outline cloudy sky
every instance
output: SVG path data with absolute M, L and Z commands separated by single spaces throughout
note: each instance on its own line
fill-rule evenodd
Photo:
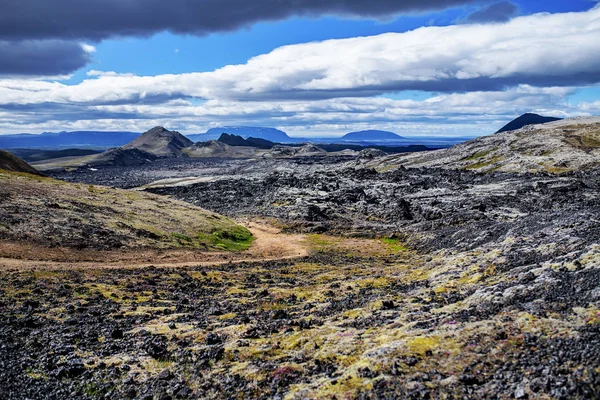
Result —
M 336 136 L 353 130 L 372 129 L 390 130 L 403 135 L 474 136 L 489 134 L 525 111 L 563 117 L 600 114 L 600 4 L 590 0 L 293 0 L 169 0 L 1 0 L 0 11 L 0 134 L 71 130 L 117 130 L 144 131 L 158 124 L 187 133 L 201 133 L 215 126 L 245 125 L 278 127 L 293 136 Z

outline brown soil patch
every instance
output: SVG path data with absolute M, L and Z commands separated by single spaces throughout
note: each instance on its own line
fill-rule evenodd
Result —
M 262 221 L 246 221 L 237 221 L 248 228 L 256 239 L 248 250 L 241 252 L 211 252 L 189 249 L 181 249 L 169 250 L 162 249 L 134 248 L 107 251 L 91 250 L 80 250 L 68 248 L 46 248 L 27 243 L 0 241 L 0 270 L 9 268 L 26 269 L 97 268 L 137 268 L 150 266 L 161 267 L 180 267 L 202 265 L 259 261 L 296 258 L 308 255 L 309 251 L 304 235 L 282 234 L 280 230 Z

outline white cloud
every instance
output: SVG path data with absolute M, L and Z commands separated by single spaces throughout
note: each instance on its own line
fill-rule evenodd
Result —
M 82 43 L 81 46 L 85 52 L 86 51 L 88 53 L 92 53 L 96 52 L 96 48 L 94 46 L 84 43 Z
M 22 113 L 0 113 L 0 132 L 13 132 L 81 129 L 126 130 L 144 131 L 157 124 L 169 126 L 187 133 L 200 133 L 211 127 L 229 125 L 262 125 L 278 127 L 293 135 L 300 136 L 340 135 L 349 131 L 374 128 L 394 131 L 404 135 L 459 136 L 474 136 L 492 133 L 515 116 L 529 111 L 564 117 L 600 113 L 600 103 L 569 104 L 565 99 L 575 92 L 576 88 L 536 88 L 529 86 L 520 86 L 506 91 L 440 95 L 424 100 L 394 100 L 386 98 L 347 98 L 312 101 L 267 101 L 245 102 L 230 100 L 210 100 L 198 105 L 188 100 L 178 99 L 159 104 L 136 104 L 69 106 L 65 109 L 61 106 L 36 106 L 30 111 Z
M 600 103 L 568 104 L 565 99 L 577 88 L 600 80 L 600 6 L 586 12 L 561 14 L 539 14 L 520 18 L 501 24 L 425 27 L 409 32 L 285 46 L 251 59 L 244 65 L 230 65 L 212 72 L 139 76 L 111 71 L 88 71 L 88 79 L 78 84 L 22 79 L 0 79 L 0 133 L 64 129 L 122 129 L 143 131 L 157 122 L 194 134 L 216 125 L 250 124 L 276 126 L 297 134 L 338 134 L 351 130 L 373 127 L 406 133 L 472 135 L 490 133 L 517 114 L 530 111 L 560 116 L 600 113 Z M 426 100 L 394 100 L 372 96 L 405 88 L 420 89 L 442 93 Z M 200 104 L 189 98 L 208 99 Z
M 445 92 L 496 90 L 520 84 L 532 84 L 538 86 L 570 86 L 599 82 L 600 75 L 600 7 L 585 12 L 558 14 L 540 14 L 516 18 L 506 23 L 486 25 L 461 25 L 445 27 L 425 27 L 409 32 L 302 44 L 281 47 L 269 53 L 255 57 L 242 65 L 230 65 L 211 72 L 173 75 L 139 76 L 94 72 L 95 79 L 89 79 L 77 85 L 61 85 L 39 82 L 34 88 L 26 84 L 15 91 L 13 82 L 0 80 L 0 103 L 28 104 L 43 101 L 99 103 L 153 101 L 187 96 L 208 99 L 266 100 L 283 99 L 308 99 L 365 96 L 406 89 L 416 89 Z

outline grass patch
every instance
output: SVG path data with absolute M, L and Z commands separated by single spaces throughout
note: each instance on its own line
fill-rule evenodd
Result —
M 212 233 L 208 234 L 204 233 L 199 233 L 197 236 L 197 240 L 199 245 L 220 250 L 229 251 L 242 251 L 247 249 L 251 246 L 254 239 L 250 231 L 241 226 L 231 226 L 227 227 L 214 229 Z
M 388 249 L 392 252 L 396 253 L 408 251 L 409 250 L 399 239 L 395 238 L 384 238 L 380 240 L 387 245 Z
M 463 160 L 465 160 L 469 161 L 470 160 L 476 160 L 484 157 L 496 150 L 497 150 L 497 148 L 493 148 L 493 149 L 482 151 L 477 152 L 468 157 Z
M 474 170 L 483 168 L 504 160 L 504 157 L 500 156 L 495 156 L 497 157 L 494 157 L 488 161 L 484 161 L 470 165 L 465 168 L 467 170 Z

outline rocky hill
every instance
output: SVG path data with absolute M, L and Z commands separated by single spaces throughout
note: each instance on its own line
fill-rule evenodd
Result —
M 296 147 L 281 145 L 276 145 L 269 151 L 264 155 L 267 157 L 283 157 L 306 156 L 314 156 L 325 155 L 328 153 L 319 147 L 309 143 L 301 146 Z
M 265 139 L 250 137 L 246 139 L 240 136 L 223 133 L 219 138 L 218 141 L 227 144 L 231 146 L 242 146 L 253 147 L 263 149 L 271 149 L 276 143 Z
M 184 154 L 192 158 L 231 157 L 237 158 L 238 157 L 256 157 L 258 149 L 253 147 L 243 146 L 232 146 L 217 140 L 211 140 L 206 142 L 199 142 L 192 146 L 184 150 Z
M 167 198 L 146 193 L 121 190 L 98 186 L 72 184 L 43 177 L 0 171 L 0 257 L 6 256 L 19 245 L 38 246 L 45 248 L 66 248 L 100 250 L 128 248 L 193 248 L 211 250 L 232 248 L 236 249 L 248 242 L 250 238 L 248 231 L 224 217 L 189 204 Z
M 528 125 L 536 125 L 561 120 L 561 118 L 549 117 L 542 116 L 537 114 L 530 113 L 526 113 L 517 118 L 510 122 L 495 133 L 500 133 L 520 129 Z
M 560 173 L 591 168 L 600 165 L 600 117 L 580 117 L 552 122 L 541 125 L 530 125 L 520 129 L 483 137 L 457 145 L 451 148 L 436 151 L 411 154 L 395 155 L 376 160 L 371 165 L 381 170 L 400 166 L 411 167 L 438 167 L 448 169 L 463 169 L 484 172 L 500 171 L 507 172 L 541 172 Z
M 211 128 L 205 134 L 186 135 L 192 140 L 196 142 L 201 141 L 217 140 L 223 133 L 239 136 L 245 139 L 251 137 L 268 140 L 274 142 L 284 143 L 296 141 L 292 138 L 291 138 L 284 132 L 275 128 L 263 127 L 228 126 L 226 127 Z
M 178 132 L 174 131 L 170 131 L 162 127 L 155 127 L 124 146 L 110 149 L 102 153 L 83 157 L 67 157 L 41 161 L 35 165 L 44 170 L 57 170 L 67 168 L 96 167 L 121 167 L 146 164 L 160 158 L 177 157 L 186 156 L 184 149 L 193 146 L 193 142 Z
M 178 132 L 168 130 L 163 127 L 158 126 L 153 128 L 131 142 L 121 148 L 125 150 L 132 149 L 137 149 L 151 154 L 158 157 L 177 157 L 182 155 L 184 148 L 192 146 L 194 143 L 189 139 Z
M 0 150 L 0 170 L 29 173 L 35 175 L 40 175 L 39 171 L 38 171 L 24 161 L 9 152 L 3 151 Z

